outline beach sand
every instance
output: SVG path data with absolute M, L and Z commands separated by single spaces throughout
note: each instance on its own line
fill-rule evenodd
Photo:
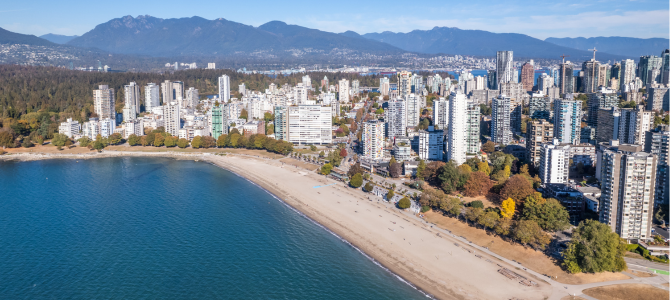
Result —
M 80 159 L 125 156 L 158 156 L 207 161 L 244 177 L 264 188 L 286 203 L 347 241 L 383 266 L 428 294 L 440 299 L 547 299 L 552 293 L 552 287 L 547 283 L 515 267 L 475 250 L 468 245 L 454 239 L 444 230 L 432 227 L 409 213 L 400 210 L 359 189 L 347 188 L 345 184 L 307 170 L 264 157 L 233 155 L 222 156 L 211 154 L 155 152 L 125 152 L 105 151 L 99 154 L 16 154 L 0 156 L 0 160 L 31 160 L 61 158 Z M 501 265 L 536 282 L 538 286 L 525 286 L 498 273 Z

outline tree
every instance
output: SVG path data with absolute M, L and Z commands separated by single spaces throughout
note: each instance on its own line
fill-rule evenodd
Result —
M 139 144 L 140 143 L 140 139 L 137 135 L 133 134 L 131 134 L 128 138 L 128 144 L 131 146 L 135 146 Z M 80 143 L 81 145 L 81 140 Z
M 449 194 L 456 190 L 459 184 L 460 178 L 460 173 L 456 167 L 453 161 L 449 161 L 449 162 L 443 165 L 439 172 L 438 178 L 440 183 L 440 185 L 446 194 Z
M 416 178 L 420 180 L 423 180 L 424 178 L 423 172 L 424 173 L 426 168 L 426 164 L 424 160 L 419 160 L 419 163 L 417 167 L 416 174 Z
M 508 199 L 503 201 L 501 207 L 501 215 L 503 218 L 510 219 L 512 218 L 515 212 L 515 203 L 513 199 L 512 198 L 508 198 Z
M 390 201 L 395 195 L 394 191 L 392 190 L 393 189 L 389 190 L 386 196 L 387 200 L 389 200 Z
M 204 148 L 209 149 L 207 148 L 212 148 L 216 147 L 216 141 L 213 137 L 209 136 L 203 136 L 201 140 L 201 147 Z
M 191 147 L 195 149 L 198 149 L 202 147 L 202 138 L 201 136 L 197 136 L 193 138 L 191 142 Z
M 475 200 L 475 201 L 470 202 L 470 207 L 477 208 L 485 209 L 484 208 L 483 202 L 479 200 Z
M 94 143 L 93 148 L 99 151 L 103 149 L 105 147 L 101 140 L 100 139 L 96 139 L 96 141 Z
M 65 141 L 68 139 L 69 139 L 66 135 L 58 133 L 56 133 L 52 139 L 51 142 L 54 146 L 59 147 L 61 147 L 65 145 Z
M 38 145 L 40 146 L 43 145 L 44 141 L 44 136 L 38 134 L 38 135 L 35 136 L 34 142 Z
M 177 144 L 178 138 L 173 136 L 167 136 L 165 139 L 164 143 L 166 147 L 175 147 Z
M 146 136 L 142 136 L 141 138 L 140 136 L 140 143 L 142 146 L 146 146 L 149 145 L 149 141 L 148 141 Z
M 21 146 L 25 148 L 33 147 L 34 145 L 30 140 L 29 138 L 24 138 L 23 142 L 22 142 Z
M 458 165 L 458 169 L 461 174 L 467 175 L 469 176 L 472 172 L 472 168 L 467 164 L 463 164 L 459 166 Z
M 319 153 L 319 157 L 322 158 L 326 155 L 325 154 L 324 151 L 320 151 Z
M 361 174 L 355 174 L 350 181 L 350 185 L 355 188 L 358 188 L 362 186 L 363 179 L 362 178 Z
M 410 207 L 411 205 L 411 203 L 409 199 L 410 198 L 404 197 L 398 201 L 398 207 L 402 209 L 406 209 Z
M 527 197 L 524 202 L 524 207 L 520 218 L 524 220 L 531 220 L 536 221 L 543 230 L 552 231 L 565 230 L 569 225 L 569 215 L 564 206 L 560 204 L 560 202 L 555 199 L 543 199 L 540 193 L 535 193 L 532 195 Z
M 482 208 L 468 207 L 466 208 L 465 209 L 465 218 L 470 221 L 474 223 L 478 222 L 477 221 L 483 213 L 483 209 Z
M 495 143 L 494 143 L 491 141 L 487 141 L 482 147 L 482 151 L 483 151 L 487 153 L 493 153 L 495 150 Z
M 389 170 L 390 176 L 394 178 L 398 178 L 402 173 L 402 167 L 400 163 L 399 163 L 396 162 L 389 165 Z
M 110 135 L 108 139 L 109 140 L 109 144 L 114 145 L 122 144 L 123 138 L 120 133 L 114 133 Z
M 226 134 L 221 134 L 217 139 L 216 143 L 217 147 L 222 148 L 226 146 L 226 141 L 228 137 L 228 135 Z
M 81 147 L 88 147 L 91 143 L 92 141 L 87 137 L 83 137 L 78 140 L 78 141 Z
M 155 136 L 153 145 L 156 147 L 162 147 L 164 144 L 165 139 L 163 135 L 161 134 L 156 134 Z
M 487 212 L 486 212 L 481 215 L 478 220 L 478 223 L 482 225 L 483 227 L 488 228 L 486 227 L 493 229 L 496 225 L 500 219 L 500 218 L 499 214 L 492 210 Z
M 180 138 L 177 142 L 177 146 L 182 149 L 188 147 L 189 143 L 189 141 L 183 138 Z
M 470 174 L 469 178 L 466 182 L 463 187 L 463 192 L 465 196 L 471 197 L 475 197 L 485 195 L 493 187 L 493 183 L 485 173 L 477 171 Z
M 2 131 L 4 132 L 0 132 L 0 146 L 2 147 L 6 147 L 10 148 L 14 146 L 14 136 L 10 133 L 6 131 Z
M 357 162 L 357 163 L 351 166 L 347 174 L 350 178 L 354 176 L 356 174 L 362 174 L 364 173 L 364 169 L 359 165 L 361 164 Z
M 626 251 L 626 243 L 615 233 L 611 229 L 607 224 L 601 223 L 596 220 L 586 220 L 581 222 L 573 232 L 572 240 L 568 243 L 568 247 L 563 253 L 563 264 L 570 273 L 578 273 L 582 272 L 595 273 L 603 272 L 607 271 L 612 272 L 619 272 L 628 268 L 623 258 Z
M 365 191 L 370 192 L 371 192 L 374 187 L 373 186 L 371 183 L 371 182 L 368 181 L 365 185 L 364 187 Z
M 347 157 L 348 154 L 345 148 L 342 148 L 340 151 L 340 157 L 344 158 Z
M 494 229 L 496 233 L 497 234 L 501 236 L 505 236 L 509 234 L 512 223 L 513 223 L 511 219 L 506 218 L 502 217 L 504 218 L 500 218 L 494 228 Z
M 483 162 L 478 163 L 478 168 L 477 166 L 478 171 L 483 173 L 487 175 L 488 177 L 490 174 L 490 170 L 489 166 L 487 162 L 483 161 Z
M 504 185 L 500 192 L 500 196 L 503 198 L 511 198 L 518 202 L 522 201 L 527 197 L 531 195 L 535 192 L 530 182 L 522 175 L 517 174 L 506 181 Z
M 247 110 L 243 108 L 240 113 L 239 119 L 243 119 L 247 120 L 248 118 L 248 114 Z
M 513 236 L 517 241 L 521 243 L 530 245 L 535 248 L 544 249 L 546 245 L 551 241 L 549 235 L 542 231 L 539 225 L 535 221 L 531 220 L 521 220 L 516 223 L 516 225 L 514 229 Z
M 325 175 L 329 175 L 331 172 L 333 168 L 333 166 L 329 163 L 325 164 L 321 167 L 321 174 Z

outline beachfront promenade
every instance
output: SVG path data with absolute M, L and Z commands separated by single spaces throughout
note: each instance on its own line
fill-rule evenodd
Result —
M 402 211 L 372 195 L 357 189 L 347 187 L 342 183 L 302 168 L 287 165 L 277 159 L 253 155 L 229 154 L 223 156 L 207 153 L 120 151 L 104 151 L 100 153 L 72 154 L 16 154 L 0 156 L 0 158 L 28 160 L 62 158 L 82 159 L 100 157 L 135 156 L 160 156 L 207 161 L 232 171 L 254 182 L 270 191 L 285 202 L 339 235 L 394 272 L 429 293 L 439 298 L 451 298 L 508 299 L 514 297 L 529 299 L 560 299 L 569 295 L 576 295 L 586 299 L 594 299 L 582 293 L 583 289 L 626 283 L 639 283 L 652 285 L 667 291 L 668 275 L 642 278 L 626 273 L 631 279 L 575 285 L 564 284 L 525 267 L 451 233 L 408 212 Z M 535 287 L 522 285 L 507 278 L 499 272 L 501 267 L 527 278 L 539 284 Z

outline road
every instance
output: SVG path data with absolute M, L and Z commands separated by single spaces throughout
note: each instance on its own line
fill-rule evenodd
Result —
M 669 271 L 669 265 L 650 261 L 645 259 L 641 259 L 625 257 L 625 260 L 629 268 L 629 269 L 642 271 L 647 272 L 654 272 L 651 269 L 666 271 Z

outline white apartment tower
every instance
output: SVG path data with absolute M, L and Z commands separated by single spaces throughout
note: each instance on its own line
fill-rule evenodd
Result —
M 402 71 L 397 74 L 398 78 L 398 96 L 400 97 L 404 97 L 410 94 L 411 92 L 411 80 L 412 76 L 411 72 L 407 71 Z
M 654 115 L 653 111 L 645 111 L 643 105 L 638 105 L 637 108 L 628 108 L 620 109 L 618 132 L 618 139 L 620 143 L 625 144 L 645 145 L 645 140 L 646 132 L 652 129 Z
M 634 81 L 636 76 L 635 77 L 636 71 L 636 65 L 634 61 L 630 59 L 626 59 L 621 62 L 621 68 L 619 80 L 620 85 L 620 89 L 623 93 L 625 90 L 625 86 Z
M 199 103 L 199 91 L 193 87 L 190 87 L 186 92 L 186 100 L 182 105 L 183 108 L 188 107 L 195 108 Z
M 406 110 L 407 118 L 407 126 L 409 127 L 418 125 L 420 120 L 422 103 L 422 97 L 417 94 L 410 94 L 405 97 Z
M 383 78 L 380 78 L 380 82 L 379 91 L 382 97 L 385 96 L 389 96 L 390 84 L 389 78 L 385 77 L 381 77 Z
M 93 91 L 94 102 L 95 112 L 98 116 L 98 118 L 103 119 L 105 118 L 116 119 L 115 106 L 115 102 L 114 89 L 107 86 L 109 85 L 99 85 L 98 89 Z
M 467 145 L 466 152 L 471 154 L 475 154 L 479 152 L 481 148 L 480 131 L 480 116 L 481 116 L 479 103 L 475 102 L 467 102 L 467 120 L 466 129 L 467 127 L 466 137 Z
M 496 70 L 498 87 L 500 87 L 500 83 L 512 82 L 516 82 L 514 78 L 513 51 L 497 51 Z
M 72 138 L 80 132 L 81 128 L 81 127 L 78 121 L 74 120 L 74 122 L 71 118 L 67 118 L 66 122 L 62 122 L 59 127 L 59 133 L 67 136 L 70 138 Z
M 492 106 L 491 132 L 491 139 L 493 142 L 507 145 L 512 141 L 512 134 L 510 126 L 510 121 L 511 107 L 510 98 L 500 94 L 500 96 L 492 99 Z
M 612 141 L 610 147 L 603 150 L 601 160 L 602 165 L 600 169 L 601 175 L 600 222 L 607 224 L 622 238 L 628 240 L 636 239 L 647 240 L 652 239 L 651 228 L 652 227 L 657 159 L 656 155 L 648 153 L 642 151 L 642 146 L 636 145 L 619 145 L 617 141 Z
M 338 98 L 339 102 L 344 104 L 349 102 L 350 99 L 349 96 L 350 91 L 349 82 L 347 79 L 341 79 L 338 83 L 338 94 L 339 92 Z
M 395 99 L 391 99 L 388 103 L 388 108 L 384 111 L 385 115 L 385 119 L 387 136 L 391 138 L 401 137 L 406 135 L 407 119 L 405 102 L 403 99 Z
M 459 89 L 451 94 L 449 102 L 449 112 L 447 157 L 447 161 L 454 161 L 456 165 L 461 165 L 466 161 L 467 145 L 467 119 L 468 115 L 467 106 L 467 99 L 460 89 Z
M 377 120 L 372 120 L 364 123 L 364 127 L 362 137 L 364 144 L 363 154 L 364 158 L 371 160 L 379 160 L 383 158 L 384 134 L 384 124 Z
M 331 107 L 316 105 L 299 105 L 288 107 L 288 141 L 295 144 L 327 144 L 332 143 L 332 111 Z
M 433 160 L 442 161 L 444 157 L 444 130 L 435 130 L 433 126 L 429 126 L 427 130 L 419 130 L 419 157 L 424 160 Z
M 154 83 L 149 83 L 145 88 L 145 111 L 150 112 L 151 112 L 154 107 L 156 107 L 160 106 L 160 97 L 159 93 L 160 91 L 159 86 Z
M 539 173 L 543 184 L 556 183 L 568 183 L 570 152 L 569 144 L 560 145 L 558 139 L 554 139 L 552 144 L 542 144 L 540 151 L 540 162 Z
M 218 78 L 219 97 L 219 101 L 223 103 L 227 103 L 230 99 L 230 78 L 229 76 L 225 74 Z
M 130 84 L 124 86 L 124 100 L 125 108 L 128 108 L 132 110 L 134 114 L 140 114 L 140 98 L 141 96 L 140 91 L 140 87 L 134 82 L 130 82 Z M 134 115 L 133 118 L 134 120 Z
M 303 84 L 305 83 L 298 83 L 295 87 L 294 92 L 295 90 L 295 95 L 297 103 L 300 104 L 307 104 L 308 96 L 307 91 L 307 87 Z
M 163 106 L 164 113 L 163 118 L 164 116 L 165 131 L 173 136 L 179 136 L 179 130 L 181 127 L 180 111 L 179 102 L 173 101 Z
M 445 98 L 441 97 L 438 99 L 433 100 L 433 123 L 437 128 L 441 130 L 445 130 L 448 128 L 449 118 L 449 101 L 445 100 Z

